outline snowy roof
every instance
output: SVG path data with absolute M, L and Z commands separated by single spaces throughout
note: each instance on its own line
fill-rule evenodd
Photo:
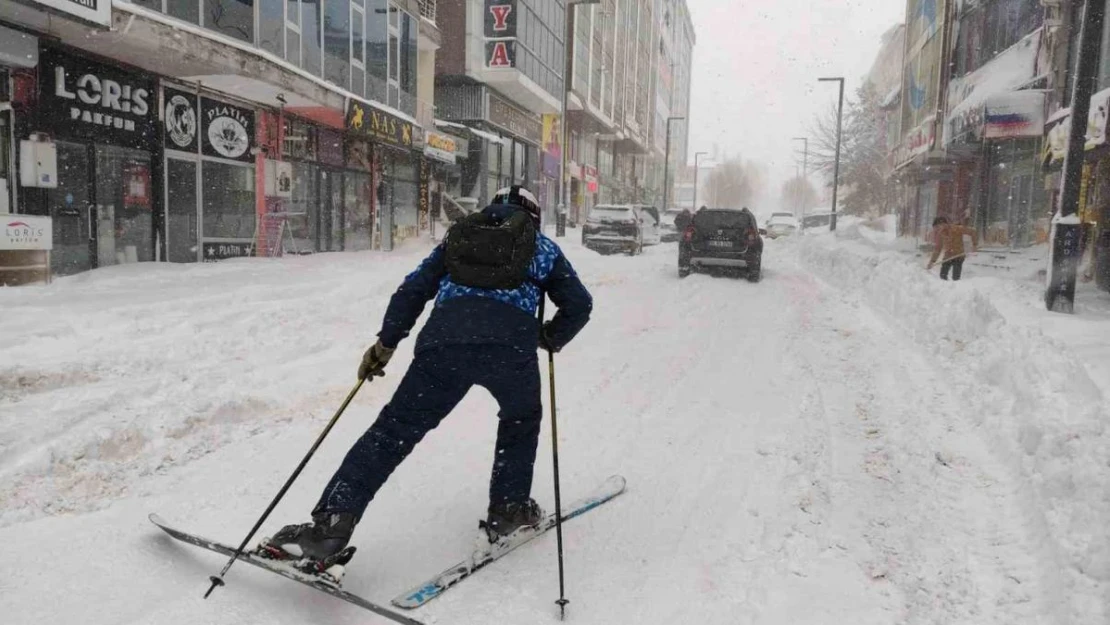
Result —
M 440 127 L 463 129 L 467 130 L 477 136 L 493 142 L 501 143 L 507 145 L 511 143 L 509 140 L 497 134 L 482 130 L 463 124 L 436 119 L 435 124 Z
M 1042 43 L 1043 29 L 1038 29 L 1008 49 L 974 72 L 951 81 L 948 93 L 950 108 L 947 120 L 952 120 L 984 106 L 990 96 L 1017 90 L 1037 79 L 1037 61 Z

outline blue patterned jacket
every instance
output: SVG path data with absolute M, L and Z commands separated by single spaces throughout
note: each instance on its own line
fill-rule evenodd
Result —
M 592 309 L 592 298 L 558 245 L 542 234 L 537 234 L 536 252 L 529 271 L 529 280 L 515 290 L 487 290 L 463 286 L 453 282 L 448 275 L 443 244 L 439 245 L 403 283 L 391 299 L 379 337 L 386 347 L 394 347 L 409 334 L 428 302 L 435 298 L 435 305 L 428 321 L 417 340 L 416 352 L 443 346 L 466 344 L 503 345 L 533 352 L 538 348 L 539 329 L 537 311 L 541 297 L 546 293 L 558 309 L 549 328 L 551 342 L 556 349 L 563 349 L 587 323 Z M 495 217 L 506 218 L 516 207 L 492 204 L 484 210 Z

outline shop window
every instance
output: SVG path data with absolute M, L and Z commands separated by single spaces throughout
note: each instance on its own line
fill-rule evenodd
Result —
M 199 0 L 166 0 L 166 13 L 175 18 L 194 24 L 199 24 L 200 6 Z
M 288 209 L 291 214 L 288 224 L 296 246 L 299 251 L 314 251 L 317 237 L 317 187 L 318 169 L 316 165 L 309 163 L 293 163 L 293 195 L 287 202 Z
M 254 42 L 254 0 L 203 0 L 205 9 L 204 18 L 204 27 L 229 37 L 252 43 Z
M 393 189 L 393 205 L 394 225 L 399 228 L 406 227 L 416 227 L 418 223 L 418 189 L 419 185 L 417 168 L 415 162 L 407 157 L 397 157 L 393 170 L 394 176 L 392 181 Z
M 345 191 L 344 204 L 346 212 L 345 219 L 345 232 L 344 241 L 346 251 L 362 251 L 371 249 L 372 234 L 371 197 L 370 193 L 371 179 L 369 174 L 346 171 L 345 176 Z
M 315 126 L 291 117 L 286 117 L 284 129 L 283 155 L 285 159 L 306 160 L 317 160 L 317 134 Z
M 207 161 L 202 164 L 203 212 L 203 236 L 207 239 L 253 239 L 256 225 L 255 188 L 254 167 Z
M 259 47 L 281 58 L 285 58 L 284 53 L 285 16 L 284 16 L 286 0 L 259 0 L 259 30 L 258 43 Z
M 322 13 L 321 0 L 301 0 L 301 30 L 302 52 L 302 67 L 313 74 L 319 76 L 322 71 L 323 55 L 321 43 Z
M 351 31 L 351 17 L 350 0 L 328 0 L 325 4 L 324 23 L 325 79 L 346 89 L 349 87 L 351 66 L 350 61 L 352 55 L 350 43 Z
M 99 266 L 128 263 L 153 261 L 153 240 L 151 168 L 149 154 L 145 152 L 121 148 L 97 146 L 96 151 L 96 194 L 98 214 L 97 241 Z

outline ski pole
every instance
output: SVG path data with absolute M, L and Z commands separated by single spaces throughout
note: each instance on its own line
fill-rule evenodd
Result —
M 558 450 L 557 418 L 554 352 L 548 348 L 549 382 L 551 422 L 554 482 L 555 511 L 559 582 L 559 599 L 555 602 L 560 608 L 560 620 L 565 619 L 565 609 L 569 601 L 565 596 L 564 557 L 562 530 L 561 497 Z M 539 309 L 541 332 L 543 324 L 546 295 L 543 293 Z
M 237 559 L 241 556 L 250 541 L 295 481 L 324 440 L 336 424 L 345 410 L 366 381 L 366 379 L 360 379 L 348 395 L 331 420 L 326 426 L 295 470 L 269 505 L 221 571 L 218 576 L 209 576 L 212 584 L 204 596 L 206 600 L 217 586 L 225 586 L 223 578 Z

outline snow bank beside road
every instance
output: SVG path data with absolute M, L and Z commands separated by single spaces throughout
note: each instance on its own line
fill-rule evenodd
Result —
M 1044 528 L 1046 555 L 1074 574 L 1065 596 L 1071 596 L 1073 614 L 1105 613 L 1100 585 L 1110 581 L 1110 537 L 1104 529 L 1110 519 L 1110 495 L 1105 487 L 1110 481 L 1110 438 L 1105 423 L 1110 406 L 1086 366 L 1062 344 L 1033 326 L 1015 321 L 999 311 L 1013 306 L 996 300 L 1013 296 L 1013 290 L 995 281 L 951 283 L 940 281 L 903 254 L 883 249 L 855 228 L 847 228 L 838 236 L 809 237 L 798 246 L 802 263 L 827 282 L 858 297 L 933 354 L 949 374 L 950 382 L 965 397 L 969 419 L 976 424 L 999 458 L 1018 477 L 1031 526 Z M 930 406 L 921 406 L 921 419 L 928 419 Z

